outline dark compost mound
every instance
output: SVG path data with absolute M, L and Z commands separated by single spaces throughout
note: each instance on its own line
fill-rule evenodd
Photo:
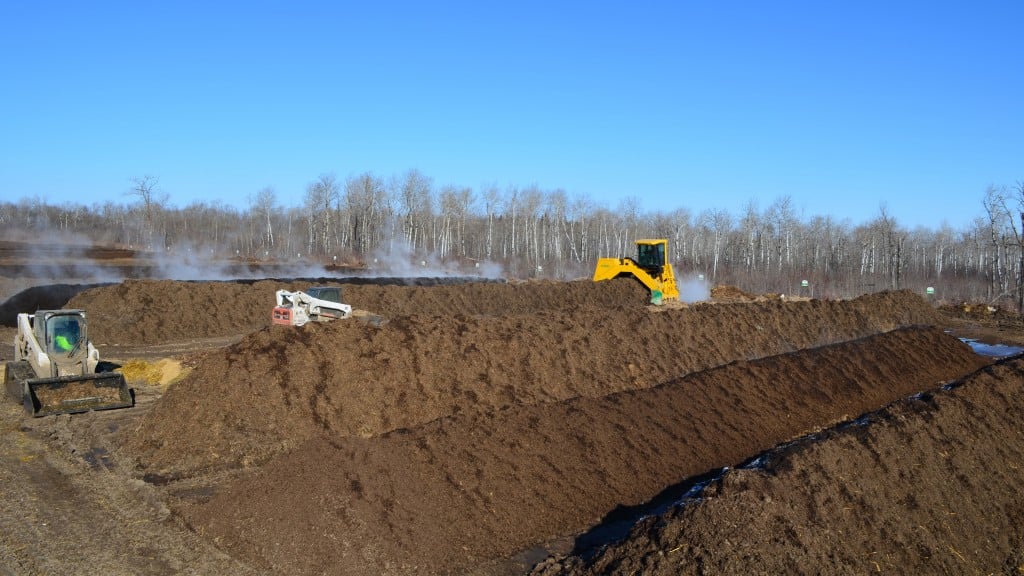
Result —
M 1024 359 L 1013 357 L 971 375 L 959 386 L 902 400 L 871 417 L 869 424 L 835 431 L 813 442 L 799 443 L 773 459 L 765 470 L 732 470 L 704 492 L 704 499 L 643 521 L 626 540 L 605 549 L 589 562 L 577 557 L 546 560 L 533 573 L 538 576 L 570 576 L 641 573 L 654 575 L 759 573 L 766 574 L 1021 574 L 1024 568 L 1024 419 L 1006 416 L 1024 411 Z
M 236 345 L 207 356 L 188 378 L 170 389 L 130 441 L 144 464 L 165 474 L 179 474 L 198 469 L 251 465 L 314 435 L 369 437 L 400 428 L 410 428 L 449 415 L 500 409 L 514 405 L 559 401 L 579 396 L 596 397 L 632 389 L 647 388 L 683 375 L 744 359 L 753 359 L 856 339 L 903 326 L 928 323 L 936 317 L 933 309 L 913 293 L 898 292 L 870 295 L 851 301 L 766 302 L 704 305 L 652 314 L 643 306 L 611 308 L 590 306 L 506 316 L 396 316 L 380 327 L 348 321 L 292 327 L 271 326 L 249 335 Z M 421 291 L 445 290 L 441 288 L 406 288 L 410 300 L 430 301 Z M 580 283 L 599 292 L 604 283 Z
M 99 344 L 122 344 L 147 345 L 194 339 L 241 335 L 269 326 L 277 289 L 303 290 L 313 285 L 342 286 L 344 300 L 355 308 L 387 317 L 410 315 L 436 316 L 529 314 L 540 310 L 586 308 L 618 309 L 624 307 L 642 308 L 649 297 L 639 283 L 628 280 L 598 283 L 588 281 L 515 283 L 473 282 L 445 284 L 438 278 L 433 285 L 424 286 L 424 280 L 407 279 L 412 285 L 399 284 L 387 279 L 351 279 L 351 284 L 337 279 L 287 281 L 275 280 L 208 282 L 161 280 L 129 280 L 76 293 L 66 306 L 88 310 L 91 338 Z
M 967 345 L 935 328 L 919 327 L 937 322 L 935 309 L 910 292 L 877 293 L 850 301 L 784 301 L 778 299 L 728 304 L 701 304 L 652 314 L 633 282 L 577 283 L 558 291 L 545 284 L 474 286 L 472 298 L 445 287 L 371 287 L 373 297 L 345 291 L 392 312 L 383 325 L 343 321 L 295 328 L 264 326 L 233 346 L 206 356 L 187 379 L 172 387 L 134 429 L 124 433 L 124 445 L 148 474 L 174 479 L 221 470 L 250 470 L 207 502 L 184 502 L 179 510 L 190 523 L 248 560 L 280 573 L 430 573 L 465 569 L 594 525 L 614 506 L 639 504 L 687 477 L 739 462 L 777 444 L 971 373 L 984 363 Z M 600 305 L 602 290 L 620 291 L 624 304 Z M 461 311 L 442 314 L 445 303 Z
M 709 470 L 741 462 L 750 455 L 842 419 L 848 419 L 977 368 L 980 362 L 967 346 L 935 329 L 907 328 L 846 343 L 751 361 L 736 362 L 647 388 L 539 404 L 516 404 L 499 410 L 459 413 L 387 434 L 365 437 L 324 434 L 312 437 L 202 504 L 183 510 L 190 523 L 241 556 L 276 572 L 354 574 L 394 572 L 429 573 L 465 570 L 487 559 L 504 557 L 561 535 L 586 530 L 614 507 L 638 504 L 656 496 L 664 487 Z

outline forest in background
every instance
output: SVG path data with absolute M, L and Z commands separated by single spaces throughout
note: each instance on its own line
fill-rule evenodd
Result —
M 482 265 L 501 268 L 503 277 L 569 279 L 589 277 L 599 256 L 634 256 L 636 238 L 667 238 L 670 258 L 681 280 L 700 278 L 709 283 L 734 285 L 747 291 L 838 298 L 889 289 L 908 289 L 947 302 L 984 302 L 1020 309 L 1024 303 L 1024 180 L 1009 186 L 990 186 L 980 198 L 981 214 L 968 229 L 904 227 L 882 207 L 870 222 L 854 223 L 828 214 L 799 218 L 789 197 L 779 197 L 763 210 L 752 201 L 740 215 L 714 209 L 695 214 L 684 208 L 667 212 L 641 211 L 638 199 L 629 197 L 613 210 L 597 206 L 584 195 L 571 195 L 560 189 L 439 187 L 417 170 L 385 180 L 368 172 L 342 180 L 329 173 L 308 184 L 301 206 L 282 206 L 273 187 L 254 192 L 247 206 L 234 207 L 217 200 L 174 207 L 154 176 L 134 177 L 124 203 L 50 205 L 39 198 L 0 203 L 0 228 L 6 238 L 41 239 L 40 232 L 168 255 L 202 255 L 211 259 L 336 264 L 374 268 L 381 258 L 413 264 L 428 261 L 467 271 Z

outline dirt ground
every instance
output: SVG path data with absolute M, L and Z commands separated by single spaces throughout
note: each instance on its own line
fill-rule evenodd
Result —
M 961 337 L 997 344 L 1024 344 L 1024 325 L 1018 314 L 975 305 L 934 303 L 909 292 L 881 292 L 846 301 L 792 300 L 716 286 L 707 302 L 652 307 L 636 282 L 374 282 L 332 278 L 359 313 L 354 319 L 294 328 L 269 324 L 275 290 L 307 288 L 311 281 L 190 282 L 169 280 L 90 278 L 69 282 L 11 277 L 0 310 L 0 338 L 11 343 L 15 313 L 53 307 L 85 308 L 92 342 L 127 375 L 137 404 L 127 409 L 30 419 L 11 398 L 0 404 L 0 574 L 508 574 L 937 573 L 1024 573 L 1024 401 L 1024 358 L 978 356 Z M 4 362 L 14 354 L 8 343 L 0 349 Z

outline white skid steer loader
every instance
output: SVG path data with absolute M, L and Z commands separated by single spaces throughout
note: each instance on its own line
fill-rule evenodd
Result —
M 275 324 L 301 326 L 310 321 L 325 322 L 331 320 L 349 318 L 352 314 L 352 307 L 341 302 L 341 289 L 337 287 L 314 287 L 304 291 L 295 291 L 277 290 L 276 295 L 277 304 L 273 310 L 271 321 Z
M 122 374 L 107 370 L 111 364 L 100 362 L 98 351 L 87 338 L 86 312 L 80 310 L 40 310 L 34 314 L 22 313 L 17 316 L 17 332 L 14 344 L 14 361 L 6 364 L 4 377 L 6 390 L 11 397 L 21 402 L 29 415 L 36 416 L 130 407 L 134 405 L 134 399 Z

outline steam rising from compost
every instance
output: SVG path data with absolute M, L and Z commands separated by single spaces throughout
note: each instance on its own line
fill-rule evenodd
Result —
M 395 277 L 479 277 L 485 279 L 502 278 L 503 268 L 497 263 L 415 250 L 403 237 L 393 240 L 377 249 L 368 257 L 366 266 L 339 267 L 336 255 L 328 266 L 326 256 L 313 256 L 300 252 L 284 257 L 254 258 L 227 246 L 196 245 L 188 242 L 179 242 L 153 250 L 141 249 L 131 246 L 99 246 L 87 237 L 62 230 L 44 230 L 38 237 L 47 238 L 49 242 L 16 241 L 21 254 L 18 272 L 10 274 L 11 278 L 22 277 L 15 290 L 35 284 L 40 280 L 64 282 L 116 282 L 134 278 L 165 279 L 192 281 L 224 281 L 242 279 L 390 276 Z M 100 257 L 95 254 L 96 250 L 108 252 Z
M 677 284 L 680 294 L 680 300 L 687 303 L 692 303 L 702 301 L 709 300 L 711 296 L 710 285 L 706 280 L 699 278 L 688 278 Z
M 467 258 L 444 260 L 436 254 L 417 252 L 410 243 L 402 237 L 394 239 L 370 254 L 368 262 L 371 272 L 378 271 L 390 276 L 405 277 L 458 277 L 475 276 L 488 279 L 497 279 L 503 277 L 503 269 L 499 264 L 486 261 L 479 261 Z

